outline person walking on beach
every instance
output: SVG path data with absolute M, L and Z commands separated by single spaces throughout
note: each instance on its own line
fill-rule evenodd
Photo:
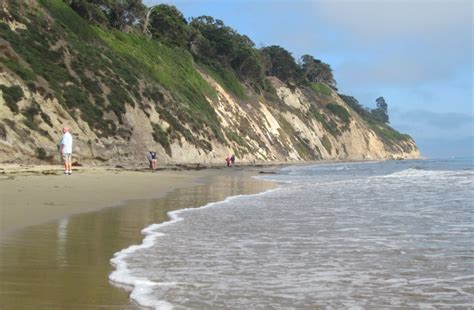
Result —
M 63 135 L 60 142 L 60 153 L 62 157 L 64 164 L 64 174 L 71 175 L 72 173 L 72 162 L 71 164 L 72 158 L 72 151 L 73 139 L 68 127 L 65 127 L 62 129 Z
M 231 161 L 231 165 L 234 166 L 235 162 L 235 156 L 236 155 L 232 154 L 230 159 Z
M 230 155 L 228 156 L 227 156 L 225 160 L 226 160 L 226 164 L 228 168 L 229 167 L 231 166 L 231 155 Z

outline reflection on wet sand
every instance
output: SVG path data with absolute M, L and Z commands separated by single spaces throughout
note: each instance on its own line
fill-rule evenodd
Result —
M 15 234 L 2 237 L 0 241 L 0 309 L 86 309 L 97 308 L 134 309 L 138 307 L 129 301 L 128 293 L 113 286 L 108 281 L 108 274 L 113 270 L 109 262 L 114 253 L 133 244 L 141 243 L 143 237 L 140 232 L 145 226 L 167 220 L 167 212 L 181 208 L 201 206 L 209 202 L 222 200 L 227 196 L 256 193 L 271 187 L 269 183 L 249 178 L 249 172 L 237 172 L 232 175 L 214 177 L 209 183 L 189 188 L 175 190 L 163 198 L 156 200 L 132 201 L 123 206 L 105 209 L 101 211 L 77 215 L 50 223 L 29 227 Z

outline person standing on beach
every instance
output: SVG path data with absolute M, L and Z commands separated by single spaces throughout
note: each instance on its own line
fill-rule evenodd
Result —
M 149 161 L 150 167 L 153 170 L 157 169 L 156 168 L 157 161 L 156 156 L 156 152 L 153 151 L 149 151 L 148 156 L 147 156 Z
M 64 174 L 71 175 L 72 173 L 72 162 L 71 164 L 72 158 L 72 149 L 73 139 L 68 127 L 65 127 L 62 129 L 63 135 L 60 142 L 60 153 L 62 157 L 64 164 Z

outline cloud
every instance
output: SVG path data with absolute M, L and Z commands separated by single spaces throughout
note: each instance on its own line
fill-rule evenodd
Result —
M 346 0 L 336 1 L 312 1 L 317 17 L 346 32 L 351 32 L 356 40 L 382 40 L 411 37 L 417 38 L 417 40 L 428 38 L 451 37 L 453 33 L 458 35 L 462 33 L 466 36 L 472 35 L 472 14 L 473 2 L 469 0 L 452 0 L 448 1 L 440 0 L 360 0 L 356 1 Z
M 434 139 L 426 138 L 416 139 L 417 145 L 421 151 L 421 155 L 426 157 L 433 158 L 439 158 L 462 157 L 474 157 L 474 136 L 467 136 L 469 137 L 456 138 L 458 137 L 443 139 L 436 138 Z
M 401 0 L 362 0 L 356 1 L 340 0 L 338 1 L 317 1 L 311 2 L 314 9 L 313 13 L 320 25 L 328 25 L 325 30 L 337 34 L 338 46 L 330 48 L 336 52 L 343 50 L 347 51 L 344 61 L 335 66 L 336 76 L 342 86 L 360 84 L 381 85 L 393 82 L 397 86 L 407 86 L 416 83 L 426 83 L 450 80 L 462 72 L 472 72 L 473 60 L 473 37 L 472 16 L 473 2 L 469 0 L 438 1 L 417 0 L 413 1 Z
M 439 157 L 474 156 L 474 139 L 472 135 L 474 131 L 474 116 L 466 114 L 454 112 L 448 112 L 444 113 L 418 109 L 409 111 L 402 111 L 394 109 L 391 114 L 391 120 L 397 123 L 395 128 L 401 132 L 408 133 L 413 137 L 423 156 L 434 158 Z
M 410 110 L 412 111 L 402 112 L 400 116 L 405 122 L 416 123 L 448 131 L 460 129 L 469 128 L 474 131 L 474 116 L 466 114 L 460 113 L 451 112 L 443 113 L 439 113 L 426 110 Z
M 384 85 L 394 83 L 398 86 L 408 86 L 441 81 L 450 80 L 454 78 L 458 72 L 459 66 L 446 62 L 439 62 L 435 55 L 428 55 L 424 58 L 419 55 L 388 54 L 366 62 L 352 61 L 348 61 L 336 67 L 336 73 L 339 81 L 355 86 L 360 85 Z

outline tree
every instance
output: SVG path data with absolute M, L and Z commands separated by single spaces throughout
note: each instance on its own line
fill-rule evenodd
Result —
M 254 48 L 254 44 L 250 38 L 244 35 L 240 35 L 237 31 L 225 25 L 221 20 L 213 18 L 209 16 L 201 16 L 193 19 L 190 23 L 192 30 L 190 45 L 191 52 L 201 60 L 211 65 L 216 65 L 216 63 L 225 67 L 230 67 L 241 79 L 254 81 L 259 83 L 263 81 L 263 69 L 258 51 Z
M 124 30 L 127 26 L 132 27 L 138 25 L 142 21 L 146 11 L 146 7 L 142 4 L 141 0 L 108 0 L 103 8 L 107 13 L 109 20 L 110 25 L 115 28 L 120 30 Z
M 66 3 L 68 3 L 72 9 L 88 22 L 91 23 L 100 24 L 104 25 L 108 24 L 108 18 L 104 11 L 100 8 L 100 1 L 76 0 L 70 0 Z
M 200 51 L 204 54 L 198 56 L 204 56 L 205 58 L 214 57 L 218 57 L 221 62 L 229 64 L 232 57 L 232 53 L 234 45 L 232 41 L 236 33 L 233 29 L 224 25 L 223 21 L 209 16 L 200 16 L 191 20 L 190 25 L 202 35 L 201 40 L 204 38 L 212 49 L 208 51 Z
M 186 20 L 183 15 L 175 6 L 165 4 L 161 4 L 149 9 L 151 10 L 149 24 L 152 37 L 170 45 L 185 47 L 187 46 L 190 36 L 190 31 Z
M 233 55 L 230 63 L 232 68 L 234 69 L 238 76 L 260 82 L 263 80 L 263 67 L 262 67 L 260 54 L 258 52 L 254 47 L 254 44 L 248 36 L 236 34 L 234 41 Z
M 376 100 L 376 108 L 372 110 L 371 111 L 372 116 L 377 120 L 384 123 L 389 123 L 388 109 L 388 105 L 383 97 L 378 97 Z
M 344 94 L 339 94 L 340 98 L 347 104 L 357 113 L 362 116 L 366 116 L 370 114 L 370 112 L 367 108 L 362 106 L 358 101 L 357 99 L 351 96 L 343 95 Z
M 299 69 L 293 57 L 290 52 L 279 46 L 272 45 L 274 46 L 265 47 L 260 50 L 262 55 L 264 66 L 265 74 L 269 76 L 275 76 L 284 81 L 292 81 L 296 80 L 299 75 Z
M 320 60 L 316 59 L 310 55 L 303 55 L 300 59 L 299 63 L 303 73 L 305 80 L 312 82 L 319 83 L 323 83 L 335 89 L 336 87 L 336 82 L 333 75 L 330 65 L 325 63 Z
M 145 5 L 143 5 L 141 0 L 66 0 L 66 2 L 80 15 L 87 20 L 100 23 L 107 21 L 110 26 L 123 31 L 125 28 L 137 26 L 141 22 L 142 22 L 145 15 L 146 9 Z
M 377 109 L 379 109 L 387 113 L 388 109 L 388 106 L 383 97 L 378 97 L 376 100 L 376 105 Z

